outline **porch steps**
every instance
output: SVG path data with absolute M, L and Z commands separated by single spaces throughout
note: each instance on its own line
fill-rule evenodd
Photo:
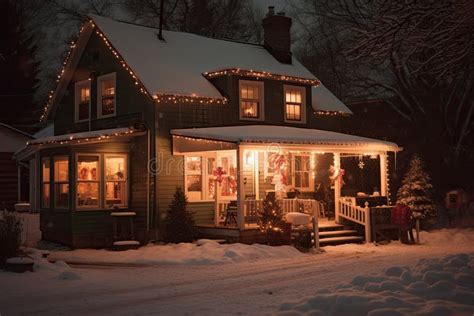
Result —
M 351 229 L 346 226 L 334 223 L 335 222 L 330 222 L 323 225 L 319 226 L 319 241 L 322 246 L 343 244 L 350 243 L 360 243 L 364 241 L 364 237 L 360 236 L 358 231 Z
M 353 243 L 357 243 L 361 242 L 365 239 L 364 238 L 360 236 L 342 236 L 338 237 L 320 238 L 320 244 L 323 245 L 333 245 L 338 244 Z
M 333 231 L 320 231 L 319 234 L 320 238 L 326 237 L 330 238 L 330 237 L 346 235 L 353 235 L 351 236 L 357 235 L 357 231 L 355 230 L 335 230 Z

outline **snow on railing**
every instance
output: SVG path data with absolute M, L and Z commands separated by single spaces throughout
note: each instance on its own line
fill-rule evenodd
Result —
M 365 203 L 365 207 L 361 207 L 350 203 L 346 201 L 341 198 L 339 201 L 339 207 L 340 209 L 339 216 L 356 223 L 364 226 L 365 232 L 365 239 L 367 243 L 371 242 L 371 226 L 370 213 L 370 209 L 367 202 Z

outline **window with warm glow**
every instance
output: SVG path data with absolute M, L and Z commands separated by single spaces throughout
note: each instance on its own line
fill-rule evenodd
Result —
M 89 79 L 84 81 L 78 82 L 75 85 L 75 121 L 79 122 L 82 121 L 88 120 L 90 115 L 90 83 Z
M 200 200 L 202 197 L 202 158 L 199 156 L 186 156 L 185 159 L 185 165 L 186 177 L 185 175 L 186 183 L 186 191 L 190 200 Z
M 48 157 L 43 157 L 41 161 L 42 169 L 42 175 L 41 180 L 42 184 L 41 191 L 41 206 L 44 208 L 48 208 L 51 206 L 50 199 L 51 196 L 50 191 L 50 171 L 51 173 L 50 158 Z
M 78 208 L 100 208 L 100 159 L 99 155 L 77 155 L 77 182 L 76 191 L 77 197 L 76 204 Z
M 54 202 L 55 208 L 69 208 L 69 161 L 68 157 L 54 157 Z
M 219 198 L 226 199 L 235 199 L 237 192 L 236 152 L 223 152 L 216 155 L 211 154 L 187 156 L 185 158 L 185 181 L 186 195 L 190 201 L 211 201 L 215 199 L 218 192 Z M 217 192 L 217 176 L 221 180 L 219 184 L 220 191 Z M 218 168 L 221 168 L 223 174 L 218 175 Z
M 104 117 L 111 116 L 115 115 L 116 107 L 116 80 L 115 73 L 111 73 L 113 74 L 109 74 L 102 76 L 98 77 L 98 117 Z
M 305 118 L 305 97 L 304 93 L 305 91 L 304 87 L 288 86 L 285 85 L 285 121 L 292 122 L 304 122 Z
M 310 171 L 311 173 L 310 164 L 310 155 L 294 155 L 294 178 L 295 188 L 300 189 L 310 189 Z
M 242 80 L 239 82 L 240 90 L 240 119 L 250 119 L 263 120 L 263 82 Z
M 122 206 L 127 206 L 127 157 L 124 155 L 105 155 L 105 207 Z

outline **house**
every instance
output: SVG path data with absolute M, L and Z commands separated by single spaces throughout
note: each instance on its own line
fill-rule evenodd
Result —
M 27 184 L 28 176 L 25 167 L 17 163 L 14 159 L 14 153 L 24 147 L 25 143 L 34 137 L 7 124 L 0 123 L 0 191 L 0 210 L 7 209 L 13 209 L 16 203 L 27 200 L 28 190 Z
M 325 189 L 330 193 L 327 203 L 335 212 L 336 220 L 349 219 L 364 224 L 364 208 L 344 202 L 341 198 L 343 181 L 342 163 L 351 157 L 371 157 L 381 169 L 376 179 L 380 196 L 388 196 L 387 154 L 401 150 L 395 143 L 332 132 L 351 111 L 339 100 L 311 73 L 292 56 L 290 48 L 291 19 L 271 9 L 263 21 L 265 43 L 261 45 L 214 39 L 187 33 L 163 31 L 164 40 L 158 38 L 156 29 L 92 15 L 82 28 L 77 41 L 71 43 L 71 50 L 58 77 L 58 84 L 44 108 L 43 121 L 54 121 L 54 136 L 39 138 L 29 142 L 25 153 L 18 154 L 19 159 L 36 161 L 39 173 L 38 180 L 42 238 L 76 247 L 104 247 L 114 240 L 114 219 L 121 214 L 133 216 L 134 236 L 142 242 L 154 237 L 177 187 L 184 188 L 197 224 L 204 235 L 249 242 L 258 232 L 255 225 L 255 214 L 265 194 L 276 194 L 284 202 L 286 212 L 303 205 L 310 209 L 317 206 L 316 195 Z M 227 205 L 236 200 L 237 211 L 231 222 L 225 221 Z M 300 201 L 285 198 L 285 191 L 301 191 Z

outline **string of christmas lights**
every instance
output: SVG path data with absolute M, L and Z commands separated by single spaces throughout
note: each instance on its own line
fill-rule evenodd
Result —
M 75 40 L 71 41 L 70 46 L 69 44 L 69 49 L 64 60 L 61 68 L 59 72 L 56 77 L 56 83 L 58 84 L 65 72 L 66 65 L 67 65 L 70 59 L 73 50 L 76 46 L 77 41 L 84 30 L 85 28 L 85 22 L 80 28 L 79 32 Z M 51 90 L 48 95 L 48 97 L 45 105 L 43 108 L 43 112 L 41 116 L 40 117 L 40 122 L 42 122 L 46 115 L 51 105 L 51 102 L 55 91 Z
M 307 84 L 316 87 L 320 85 L 320 81 L 316 79 L 310 79 L 291 76 L 285 75 L 276 74 L 264 71 L 249 70 L 238 68 L 229 68 L 211 72 L 204 72 L 203 75 L 208 79 L 220 76 L 231 75 L 237 75 L 256 78 L 257 79 L 271 79 L 281 81 L 297 83 L 302 84 Z
M 188 96 L 182 95 L 158 94 L 152 96 L 148 91 L 135 73 L 120 54 L 113 46 L 101 30 L 95 24 L 93 20 L 89 20 L 90 26 L 94 29 L 96 34 L 101 38 L 106 46 L 120 63 L 126 72 L 128 72 L 136 86 L 139 87 L 139 92 L 153 98 L 158 103 L 163 102 L 196 104 L 227 104 L 229 100 L 226 97 L 222 98 L 202 97 L 195 95 Z M 275 74 L 269 72 L 249 70 L 237 68 L 230 68 L 217 71 L 202 73 L 208 79 L 220 76 L 229 75 L 238 75 L 252 77 L 259 79 L 270 79 L 288 82 L 292 82 L 302 84 L 308 84 L 314 86 L 320 85 L 320 81 L 316 79 L 308 79 L 285 75 Z M 56 83 L 59 83 L 63 76 L 73 51 L 76 46 L 78 40 L 85 28 L 85 24 L 83 24 L 80 29 L 78 34 L 76 40 L 71 42 L 69 49 L 60 71 L 57 76 Z M 51 90 L 39 121 L 44 120 L 52 104 L 51 105 L 55 91 Z M 320 115 L 329 115 L 331 116 L 344 115 L 343 111 L 316 111 L 315 114 Z
M 194 95 L 189 96 L 179 95 L 162 94 L 158 94 L 153 97 L 157 103 L 165 102 L 177 104 L 180 103 L 180 104 L 185 103 L 190 104 L 227 104 L 229 100 L 225 97 L 223 98 L 201 97 Z
M 329 111 L 317 110 L 319 111 L 314 111 L 314 114 L 317 115 L 335 116 L 341 116 L 347 115 L 347 113 L 340 111 Z
M 75 135 L 70 135 L 67 139 L 61 138 L 66 135 L 58 136 L 52 139 L 46 139 L 42 140 L 40 139 L 26 142 L 26 146 L 41 146 L 54 144 L 56 145 L 85 143 L 94 142 L 100 141 L 108 139 L 121 137 L 130 135 L 139 131 L 133 129 L 129 129 L 122 132 L 116 132 L 109 134 L 105 134 L 97 136 L 93 135 L 89 136 L 84 136 L 84 133 Z

